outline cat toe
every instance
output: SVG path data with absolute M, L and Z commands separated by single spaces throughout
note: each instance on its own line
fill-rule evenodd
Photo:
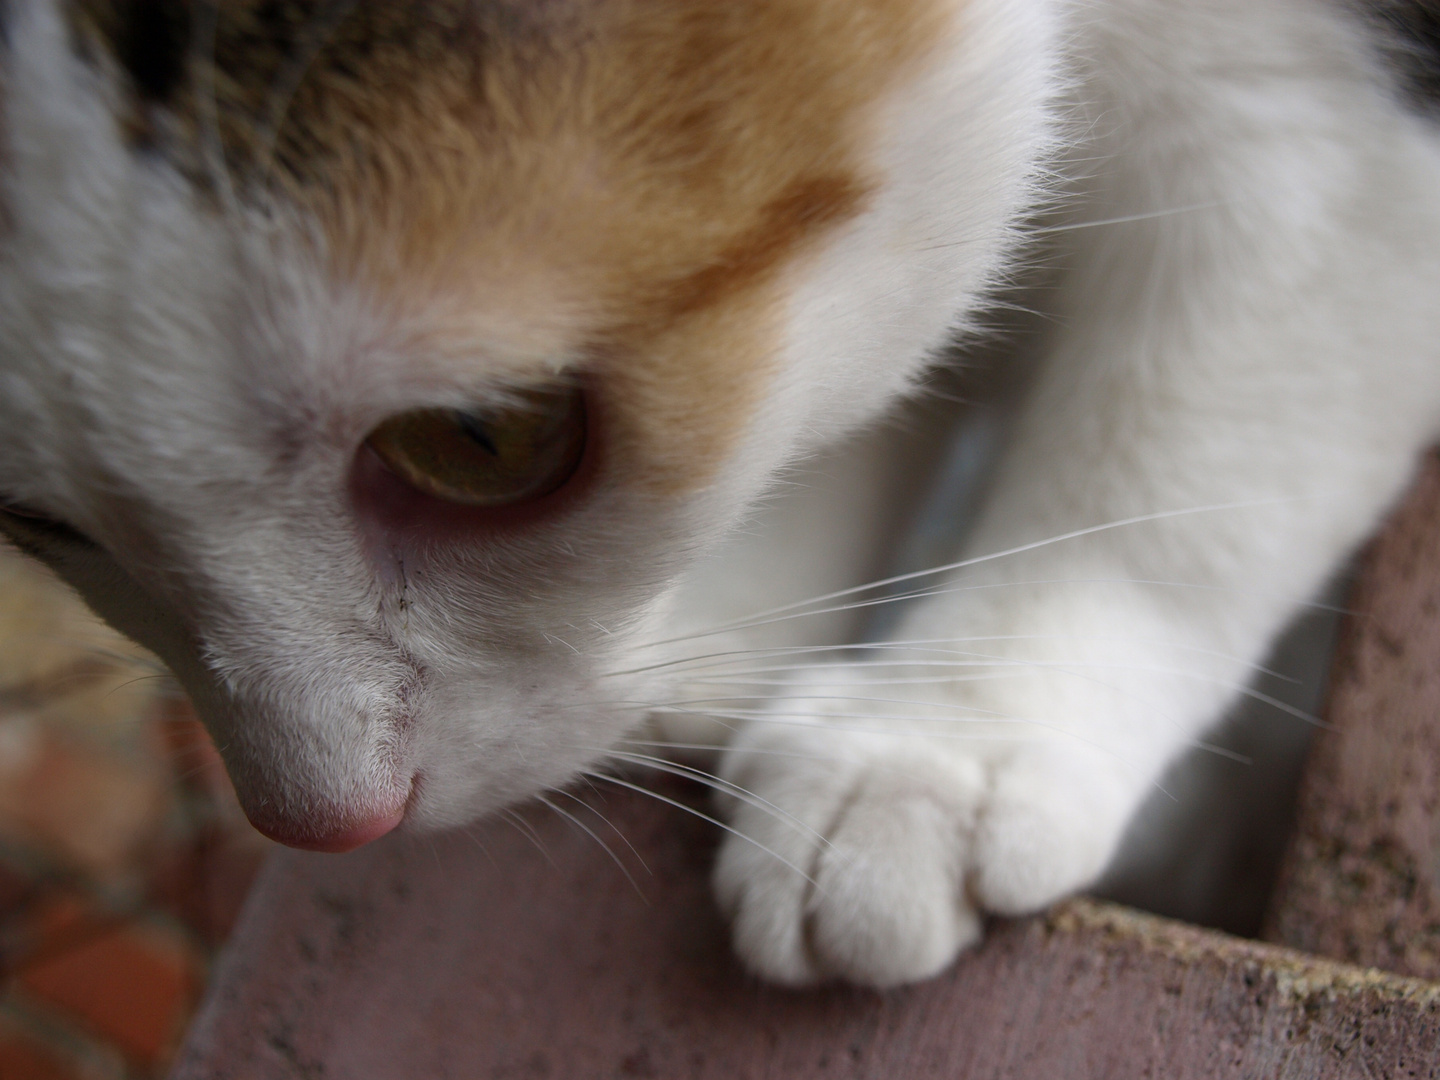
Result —
M 742 758 L 727 779 L 734 794 L 724 796 L 733 832 L 723 842 L 716 861 L 713 884 L 722 911 L 729 917 L 735 949 L 746 966 L 767 980 L 799 987 L 819 981 L 825 976 L 807 940 L 805 914 L 816 871 L 817 855 L 825 841 L 821 830 L 834 818 L 844 793 L 811 768 L 786 769 L 763 757 Z
M 870 759 L 863 764 L 849 757 L 822 731 L 790 732 L 732 752 L 728 779 L 749 794 L 734 801 L 731 819 L 736 832 L 723 844 L 715 876 L 717 895 L 732 920 L 736 952 L 757 975 L 793 986 L 836 978 L 877 988 L 915 981 L 937 973 L 981 934 L 980 918 L 965 899 L 964 854 L 984 776 L 974 762 L 937 764 L 933 758 L 910 753 L 903 745 L 883 754 L 867 744 Z
M 965 897 L 963 862 L 965 811 L 925 795 L 891 791 L 871 777 L 856 787 L 817 860 L 815 882 L 806 911 L 811 949 L 825 973 L 859 984 L 884 987 L 925 979 L 941 971 L 958 953 L 981 937 L 981 921 Z
M 1133 801 L 1127 797 L 1136 785 L 1127 777 L 1117 774 L 1113 761 L 1088 748 L 1064 743 L 1026 748 L 994 771 L 990 791 L 974 833 L 970 887 L 978 902 L 990 913 L 1009 916 L 1033 913 L 1093 882 L 1105 868 L 1123 831 Z

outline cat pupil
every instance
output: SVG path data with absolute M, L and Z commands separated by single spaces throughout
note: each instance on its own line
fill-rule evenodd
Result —
M 499 450 L 491 439 L 484 423 L 472 414 L 457 412 L 456 417 L 457 422 L 466 435 L 479 445 L 492 456 L 499 457 Z

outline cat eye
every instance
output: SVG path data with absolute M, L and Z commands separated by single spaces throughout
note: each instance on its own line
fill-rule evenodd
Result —
M 559 489 L 578 469 L 586 443 L 587 422 L 584 395 L 578 386 L 514 391 L 500 407 L 470 409 L 426 409 L 403 413 L 384 422 L 370 434 L 366 444 L 392 472 L 420 491 L 447 502 L 476 507 L 501 507 L 538 499 Z

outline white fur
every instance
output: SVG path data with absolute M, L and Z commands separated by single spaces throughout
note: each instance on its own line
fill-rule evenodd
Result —
M 737 947 L 759 972 L 797 984 L 833 975 L 881 985 L 930 975 L 979 932 L 977 912 L 1030 912 L 1094 880 L 1109 859 L 1128 817 L 1168 763 L 1218 717 L 1289 614 L 1361 538 L 1407 480 L 1416 451 L 1435 435 L 1440 396 L 1435 289 L 1440 282 L 1440 158 L 1434 133 L 1398 110 L 1375 78 L 1355 29 L 1314 4 L 1135 0 L 1074 10 L 1068 51 L 1075 66 L 1076 186 L 1050 353 L 969 551 L 977 556 L 1148 514 L 1162 517 L 1036 548 L 922 585 L 948 587 L 907 614 L 893 638 L 929 644 L 811 670 L 731 744 L 723 775 L 763 801 L 736 802 L 731 821 L 756 843 L 727 839 L 716 872 L 716 889 L 736 920 Z
M 403 802 L 418 827 L 459 823 L 573 775 L 651 711 L 688 742 L 696 713 L 739 729 L 723 761 L 734 827 L 715 874 L 743 958 L 761 974 L 797 984 L 835 975 L 881 986 L 930 975 L 979 934 L 981 913 L 1030 911 L 1094 879 L 1157 774 L 1219 714 L 1288 614 L 1371 527 L 1440 423 L 1440 143 L 1394 103 L 1356 24 L 1310 0 L 965 0 L 929 68 L 877 108 L 870 162 L 884 183 L 873 206 L 785 276 L 787 323 L 778 375 L 715 485 L 686 497 L 658 498 L 614 477 L 545 530 L 463 551 L 368 545 L 344 494 L 354 449 L 377 422 L 403 409 L 460 403 L 571 356 L 584 336 L 576 317 L 483 312 L 466 349 L 420 351 L 418 327 L 324 278 L 283 217 L 219 217 L 176 173 L 125 150 L 111 121 L 113 85 L 70 56 L 50 3 L 11 3 L 4 196 L 16 222 L 0 256 L 0 493 L 76 525 L 104 549 L 47 553 L 105 615 L 163 653 L 199 702 L 254 818 L 274 822 L 383 814 Z M 852 584 L 885 546 L 887 493 L 908 463 L 857 449 L 802 498 L 772 487 L 785 465 L 834 445 L 908 390 L 954 327 L 965 327 L 1015 264 L 1018 227 L 1048 191 L 1062 277 L 1046 359 L 968 553 L 1021 552 L 920 581 L 932 590 L 873 652 L 781 673 L 788 655 L 759 652 L 719 691 L 696 655 L 853 641 L 846 618 L 778 618 L 699 637 L 754 610 Z

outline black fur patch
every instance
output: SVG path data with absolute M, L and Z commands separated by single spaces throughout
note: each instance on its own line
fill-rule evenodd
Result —
M 154 144 L 153 107 L 170 104 L 187 82 L 193 0 L 73 0 L 64 9 L 70 25 L 75 53 L 88 63 L 108 71 L 115 70 L 127 80 L 129 93 L 118 119 L 129 143 L 135 148 L 149 148 Z
M 186 57 L 190 39 L 189 5 L 180 0 L 129 0 L 117 5 L 116 56 L 132 79 L 137 92 L 142 99 L 156 103 L 168 101 L 184 79 Z
M 1358 0 L 1361 9 L 1380 33 L 1382 47 L 1408 99 L 1415 105 L 1440 119 L 1440 0 Z
M 307 183 L 325 172 L 324 158 L 352 154 L 362 142 L 367 112 L 407 97 L 427 66 L 447 70 L 453 81 L 481 76 L 491 39 L 518 40 L 527 33 L 545 41 L 546 11 L 574 0 L 67 0 L 78 55 L 122 73 L 133 93 L 124 126 L 134 146 L 157 150 L 202 182 L 206 173 L 195 145 L 201 126 L 212 125 L 222 144 L 228 169 L 245 181 L 261 155 L 265 174 Z M 197 80 L 205 75 L 214 117 L 197 116 Z

